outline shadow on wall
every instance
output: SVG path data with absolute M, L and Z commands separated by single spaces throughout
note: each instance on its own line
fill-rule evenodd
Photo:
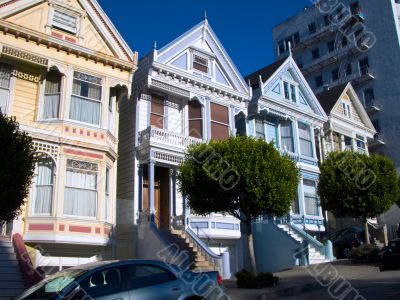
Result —
M 296 242 L 287 234 L 282 230 L 281 230 L 273 224 L 266 222 L 253 224 L 254 244 L 257 267 L 257 272 L 276 272 L 296 266 L 294 257 L 296 252 L 299 248 L 300 244 Z

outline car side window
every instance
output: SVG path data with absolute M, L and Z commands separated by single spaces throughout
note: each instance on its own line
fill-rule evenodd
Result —
M 87 277 L 80 282 L 80 288 L 84 291 L 86 295 L 92 297 L 92 298 L 101 297 L 114 294 L 121 292 L 126 289 L 126 269 L 124 268 L 114 267 L 106 269 L 97 271 Z
M 174 274 L 170 271 L 164 268 L 158 266 L 152 265 L 134 265 L 129 267 L 129 283 L 130 289 L 137 289 L 146 287 L 160 284 L 176 280 L 177 279 Z

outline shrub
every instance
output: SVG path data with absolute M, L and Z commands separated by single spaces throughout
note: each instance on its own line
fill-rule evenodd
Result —
M 353 248 L 351 252 L 351 259 L 357 262 L 379 262 L 380 260 L 379 252 L 380 250 L 376 245 L 370 244 L 364 244 L 356 248 Z
M 279 277 L 275 276 L 271 273 L 260 273 L 255 277 L 249 272 L 245 270 L 243 270 L 235 274 L 235 276 L 237 279 L 237 285 L 241 288 L 253 289 L 258 288 L 262 288 L 275 285 L 279 283 Z

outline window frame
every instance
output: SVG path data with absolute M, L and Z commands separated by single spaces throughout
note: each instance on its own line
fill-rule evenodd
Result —
M 73 85 L 75 80 L 81 81 L 101 87 L 100 98 L 99 100 L 90 98 L 84 96 L 76 95 L 73 93 L 73 89 L 72 87 L 71 93 L 69 97 L 69 107 L 68 120 L 77 123 L 88 126 L 92 126 L 94 127 L 101 128 L 102 126 L 103 113 L 102 110 L 103 106 L 104 88 L 104 78 L 92 74 L 85 71 L 75 70 L 74 69 L 72 81 L 72 85 Z M 76 97 L 85 100 L 83 101 L 88 101 L 97 102 L 100 104 L 99 111 L 99 124 L 95 124 L 88 122 L 77 120 L 72 118 L 71 115 L 71 111 L 72 97 Z M 92 82 L 75 78 L 75 74 L 80 74 L 91 77 L 95 79 L 99 80 L 100 83 L 92 83 Z
M 322 56 L 320 56 L 320 52 L 319 48 L 316 48 L 311 51 L 313 61 L 314 60 L 318 59 Z
M 312 22 L 307 25 L 309 35 L 315 34 L 317 31 L 317 27 L 316 22 Z
M 315 83 L 317 88 L 324 86 L 324 83 L 323 76 L 321 75 L 317 76 L 315 78 Z
M 98 180 L 99 172 L 99 162 L 88 161 L 78 158 L 71 157 L 66 159 L 66 163 L 65 174 L 69 171 L 77 173 L 85 173 L 92 174 L 96 175 L 96 182 L 95 180 L 96 189 L 92 189 L 80 188 L 67 185 L 67 179 L 65 176 L 64 185 L 63 211 L 63 216 L 67 216 L 72 218 L 85 219 L 97 219 L 98 217 L 99 193 L 99 189 L 100 185 Z M 77 215 L 65 213 L 65 199 L 66 201 L 65 192 L 67 188 L 79 190 L 91 191 L 96 193 L 95 202 L 95 211 L 94 216 Z M 73 161 L 80 164 L 85 164 L 89 167 L 93 167 L 93 170 L 85 169 L 77 167 L 69 167 L 68 165 L 69 161 Z
M 363 90 L 363 96 L 366 109 L 374 105 L 375 97 L 375 92 L 373 88 L 374 87 L 370 87 Z
M 53 158 L 49 155 L 45 153 L 39 153 L 39 158 L 35 165 L 35 175 L 33 183 L 33 191 L 31 199 L 31 204 L 30 215 L 33 216 L 50 216 L 53 214 L 53 210 L 55 197 L 56 173 L 57 169 L 56 164 Z M 51 192 L 51 196 L 50 207 L 49 212 L 45 213 L 36 213 L 37 190 L 38 185 L 39 186 L 37 182 L 37 178 L 39 174 L 39 168 L 38 170 L 40 159 L 42 158 L 46 158 L 50 161 L 52 162 L 52 166 L 51 183 L 50 185 L 39 185 L 42 186 L 40 187 L 45 186 L 51 187 L 52 191 Z
M 80 22 L 81 15 L 75 11 L 68 8 L 59 5 L 55 5 L 53 10 L 50 22 L 51 22 L 51 28 L 54 29 L 59 30 L 68 34 L 75 35 L 73 36 L 78 36 L 78 34 Z M 75 18 L 75 28 L 72 29 L 72 27 L 68 27 L 68 25 L 63 25 L 62 23 L 58 23 L 61 25 L 56 25 L 55 22 L 56 13 L 58 13 L 66 15 L 71 18 Z
M 165 130 L 166 121 L 166 100 L 165 96 L 158 94 L 152 93 L 151 96 L 150 106 L 149 117 L 150 117 L 149 121 L 149 125 L 156 128 L 163 130 Z M 162 115 L 156 112 L 153 112 L 153 98 L 154 96 L 154 99 L 161 100 L 163 103 L 163 110 L 162 108 L 163 113 Z M 158 118 L 162 118 L 162 127 L 157 126 L 156 124 L 152 124 L 152 116 L 156 116 Z
M 264 120 L 260 118 L 256 118 L 255 121 L 255 138 L 258 139 L 262 139 L 264 141 L 266 140 L 266 136 L 265 125 Z M 259 128 L 262 128 L 262 132 L 258 131 L 257 125 L 259 125 Z
M 13 64 L 9 63 L 6 61 L 1 60 L 0 62 L 0 66 L 4 64 L 4 69 L 8 68 L 9 70 L 8 87 L 6 88 L 0 87 L 0 89 L 4 90 L 8 92 L 8 97 L 5 111 L 4 112 L 2 111 L 3 114 L 7 116 L 11 114 L 12 107 L 13 103 L 13 94 L 15 83 L 15 77 L 13 74 L 14 67 Z
M 62 119 L 61 112 L 61 103 L 62 105 L 64 87 L 65 85 L 64 76 L 59 70 L 55 69 L 53 69 L 46 73 L 46 78 L 43 85 L 42 84 L 43 92 L 42 91 L 41 94 L 40 110 L 39 119 L 41 121 L 55 121 L 60 120 Z M 45 109 L 44 103 L 47 95 L 48 96 L 51 95 L 59 95 L 58 114 L 56 118 L 45 118 L 44 115 L 44 107 Z M 58 73 L 60 77 L 59 88 L 59 92 L 57 93 L 46 93 L 47 75 L 51 72 L 56 72 Z
M 304 209 L 304 211 L 305 215 L 312 216 L 320 216 L 320 209 L 319 198 L 317 192 L 317 183 L 315 180 L 307 179 L 303 179 L 303 183 L 302 181 L 303 187 Z M 307 205 L 307 199 L 314 199 L 315 203 L 315 214 L 313 213 L 309 213 Z M 306 193 L 304 186 L 306 185 L 311 186 L 311 183 L 310 185 L 306 184 L 306 182 L 313 183 L 313 187 L 315 188 L 315 194 Z
M 298 126 L 297 124 L 298 130 L 298 134 L 299 142 L 303 141 L 309 143 L 310 149 L 309 147 L 310 153 L 310 155 L 309 155 L 302 153 L 302 151 L 301 142 L 299 151 L 300 155 L 310 158 L 314 158 L 315 150 L 314 151 L 313 138 L 313 134 L 311 128 L 312 127 L 308 124 L 303 122 L 298 122 Z M 307 127 L 308 131 L 310 135 L 310 139 L 308 140 L 300 136 L 300 127 L 302 126 Z
M 352 118 L 351 105 L 349 103 L 342 101 L 342 107 L 344 112 L 344 116 L 348 118 Z
M 331 71 L 332 81 L 333 82 L 335 82 L 339 80 L 340 78 L 340 73 L 338 68 L 334 69 Z
M 213 136 L 212 124 L 215 123 L 213 124 L 221 125 L 227 127 L 228 131 L 228 139 L 231 135 L 230 124 L 230 118 L 229 113 L 230 115 L 229 106 L 224 105 L 216 102 L 210 102 L 210 138 L 215 140 L 215 138 Z M 212 112 L 212 105 L 215 105 L 223 107 L 227 110 L 227 119 L 228 123 L 224 123 L 213 119 Z
M 279 127 L 279 136 L 280 142 L 279 140 L 279 145 L 282 150 L 287 151 L 291 153 L 295 153 L 296 151 L 296 149 L 294 139 L 294 134 L 293 121 L 289 120 L 284 120 L 286 121 L 280 122 Z M 282 132 L 282 124 L 287 124 L 285 123 L 289 124 L 291 135 L 289 136 L 283 135 Z M 291 145 L 293 151 L 284 148 L 285 144 L 286 145 L 283 141 L 284 140 L 289 140 L 290 137 Z
M 211 75 L 211 62 L 210 58 L 206 56 L 196 52 L 193 52 L 192 55 L 192 71 L 195 72 L 199 72 L 202 74 Z M 208 72 L 204 72 L 204 70 L 202 70 L 195 68 L 195 64 L 206 68 Z M 196 62 L 196 57 L 206 62 L 206 64 L 203 64 L 197 61 Z
M 200 139 L 204 139 L 204 108 L 200 101 L 196 100 L 190 100 L 188 104 L 188 130 L 189 130 L 188 134 L 191 138 L 192 137 Z M 201 121 L 201 130 L 200 137 L 192 135 L 191 133 L 193 132 L 191 129 L 191 122 L 193 122 L 194 121 Z M 191 118 L 190 113 L 190 105 L 194 105 L 195 102 L 197 102 L 200 108 L 200 116 L 202 117 L 197 117 Z

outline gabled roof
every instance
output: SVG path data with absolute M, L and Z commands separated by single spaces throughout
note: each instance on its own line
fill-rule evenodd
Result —
M 351 83 L 345 83 L 318 94 L 317 96 L 327 115 L 331 115 L 332 112 L 337 103 L 338 103 L 344 94 L 348 93 L 353 105 L 360 117 L 364 125 L 371 130 L 376 131 L 365 109 L 358 96 Z
M 165 64 L 178 54 L 188 48 L 193 47 L 193 44 L 200 39 L 203 39 L 207 43 L 216 59 L 225 73 L 231 80 L 233 85 L 236 90 L 242 93 L 249 94 L 249 88 L 247 84 L 234 63 L 211 27 L 207 19 L 205 19 L 192 28 L 157 51 L 157 57 L 154 61 Z
M 282 74 L 290 69 L 297 81 L 300 85 L 303 93 L 309 101 L 307 102 L 314 112 L 314 114 L 324 121 L 327 121 L 327 116 L 324 110 L 321 106 L 314 93 L 292 56 L 288 56 L 277 61 L 247 76 L 246 79 L 255 80 L 250 83 L 256 86 L 259 81 L 259 77 L 261 74 L 262 80 L 262 86 L 256 88 L 260 88 L 263 96 L 266 89 L 275 84 L 277 80 L 280 80 L 280 74 Z
M 345 83 L 329 89 L 318 94 L 316 96 L 327 115 L 329 115 L 340 97 L 342 95 L 348 84 L 346 83 Z
M 99 32 L 109 45 L 118 58 L 127 60 L 132 62 L 134 58 L 134 54 L 133 52 L 108 17 L 96 0 L 77 0 L 82 6 L 95 24 Z M 40 3 L 44 2 L 44 0 L 8 0 L 0 5 L 0 18 L 3 19 Z
M 261 76 L 263 83 L 267 81 L 282 65 L 287 59 L 287 57 L 285 57 L 265 67 L 246 76 L 245 79 L 248 83 L 250 81 L 251 86 L 255 85 L 259 83 L 259 76 Z

